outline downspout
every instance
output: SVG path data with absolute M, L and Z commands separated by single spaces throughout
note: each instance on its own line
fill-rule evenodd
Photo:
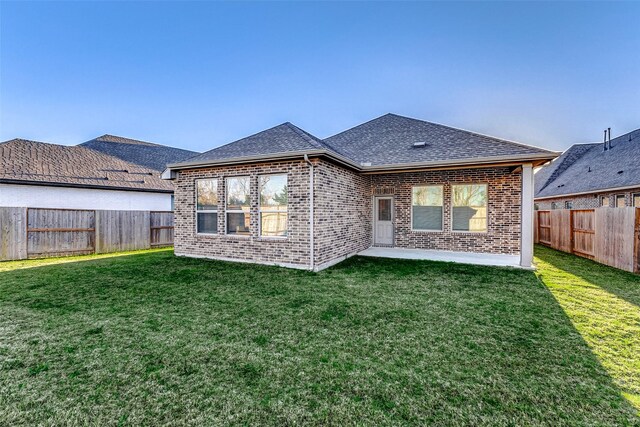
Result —
M 304 154 L 304 161 L 310 166 L 309 173 L 309 184 L 310 188 L 309 197 L 309 203 L 310 243 L 310 261 L 309 266 L 311 271 L 313 271 L 315 267 L 314 264 L 314 165 L 309 159 L 307 154 Z

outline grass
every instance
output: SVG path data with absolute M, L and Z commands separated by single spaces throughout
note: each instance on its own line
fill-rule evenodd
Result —
M 169 249 L 98 259 L 76 258 L 63 263 L 36 261 L 0 264 L 0 408 L 0 424 L 13 425 L 425 425 L 639 425 L 637 410 L 623 395 L 637 395 L 637 320 L 618 309 L 637 309 L 637 278 L 541 249 L 541 280 L 530 271 L 430 262 L 353 258 L 319 274 L 279 268 L 174 257 Z M 602 268 L 612 304 L 594 300 L 599 319 L 589 320 L 589 301 L 576 279 L 605 290 L 594 278 L 582 276 L 580 261 L 586 263 L 589 275 Z M 563 263 L 576 268 L 576 273 L 561 272 Z M 617 319 L 611 326 L 607 316 Z
M 595 263 L 591 261 L 547 248 L 541 246 L 537 249 L 539 276 L 571 320 L 574 326 L 612 377 L 627 399 L 640 409 L 640 276 Z

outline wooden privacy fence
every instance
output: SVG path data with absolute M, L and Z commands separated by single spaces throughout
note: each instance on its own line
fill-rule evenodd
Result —
M 598 262 L 631 272 L 640 272 L 640 208 L 627 207 L 623 208 L 616 208 L 602 207 L 597 209 L 536 211 L 534 218 L 534 239 L 536 243 L 540 243 L 562 251 L 571 253 L 594 260 Z
M 0 207 L 0 260 L 7 260 L 115 252 L 173 245 L 173 211 L 133 211 L 27 208 Z

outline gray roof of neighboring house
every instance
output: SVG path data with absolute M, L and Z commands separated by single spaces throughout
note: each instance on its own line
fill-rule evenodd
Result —
M 550 164 L 539 170 L 535 175 L 535 198 L 562 196 L 569 194 L 595 192 L 601 190 L 625 187 L 640 186 L 640 128 L 611 140 L 611 148 L 605 151 L 603 143 L 579 144 L 573 145 L 558 158 Z
M 414 167 L 425 164 L 464 163 L 500 161 L 507 159 L 534 159 L 545 161 L 555 157 L 557 153 L 539 148 L 487 136 L 446 126 L 392 114 L 387 114 L 323 140 L 315 137 L 288 122 L 253 135 L 208 151 L 185 162 L 172 165 L 178 168 L 201 165 L 205 165 L 209 162 L 222 163 L 226 161 L 239 163 L 245 161 L 283 156 L 304 152 L 327 155 L 358 169 L 392 168 L 407 165 Z M 415 147 L 414 143 L 424 142 L 423 146 Z
M 253 156 L 258 156 L 323 149 L 327 148 L 321 140 L 290 123 L 288 122 L 282 124 L 216 148 L 189 159 L 187 163 L 214 161 L 239 158 Z
M 138 191 L 173 192 L 173 183 L 161 179 L 157 171 L 134 164 L 103 153 L 79 146 L 65 146 L 21 139 L 15 139 L 0 143 L 0 182 L 7 183 L 47 185 L 130 190 Z
M 191 151 L 127 138 L 110 135 L 104 135 L 78 145 L 104 153 L 135 164 L 159 171 L 163 171 L 168 164 L 184 161 L 199 154 L 198 152 Z

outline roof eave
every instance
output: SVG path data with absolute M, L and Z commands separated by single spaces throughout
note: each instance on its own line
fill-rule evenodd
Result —
M 42 181 L 28 180 L 12 179 L 0 178 L 0 184 L 29 185 L 42 186 L 57 187 L 80 188 L 88 189 L 109 190 L 143 192 L 160 193 L 174 193 L 174 190 L 162 188 L 140 188 L 132 187 L 110 186 L 104 186 L 93 184 L 66 183 L 50 181 Z
M 494 156 L 477 158 L 440 161 L 403 163 L 365 166 L 361 166 L 362 172 L 390 171 L 394 170 L 421 169 L 436 168 L 454 166 L 465 166 L 500 163 L 511 163 L 515 162 L 519 163 L 536 162 L 545 162 L 553 159 L 559 156 L 560 152 L 548 152 L 548 153 L 502 156 Z
M 543 196 L 534 196 L 534 200 L 541 200 L 568 197 L 598 193 L 608 192 L 621 191 L 633 189 L 640 188 L 640 181 L 639 183 L 632 185 L 625 186 L 604 188 L 588 190 L 580 192 L 566 193 L 553 195 Z
M 457 160 L 422 162 L 401 163 L 377 165 L 367 165 L 359 164 L 330 150 L 320 149 L 316 150 L 304 150 L 285 153 L 278 153 L 256 156 L 249 156 L 215 160 L 206 160 L 169 164 L 160 177 L 168 180 L 175 179 L 174 171 L 188 169 L 231 165 L 297 159 L 306 156 L 326 156 L 360 172 L 369 172 L 435 168 L 453 166 L 463 166 L 515 162 L 519 163 L 534 162 L 545 162 L 555 158 L 561 154 L 557 152 L 503 156 L 496 156 Z

